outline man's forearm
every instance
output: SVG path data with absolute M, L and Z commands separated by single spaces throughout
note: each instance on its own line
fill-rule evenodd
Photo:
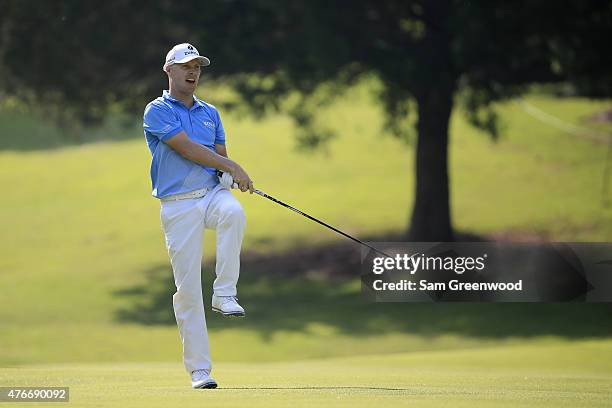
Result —
M 215 144 L 215 152 L 220 155 L 226 158 L 228 158 L 227 150 L 226 145 L 219 144 Z
M 240 165 L 233 161 L 189 139 L 185 132 L 183 130 L 165 142 L 167 144 L 179 154 L 186 159 L 206 167 L 212 167 L 230 174 L 239 186 L 240 190 L 244 192 L 248 190 L 252 193 L 254 190 L 253 183 L 249 176 Z M 226 149 L 221 145 L 223 147 L 222 151 L 226 153 Z M 215 150 L 219 149 L 216 144 Z
M 221 170 L 221 171 L 233 173 L 237 164 L 231 160 L 203 146 L 196 143 L 194 143 L 184 152 L 183 156 L 187 159 L 207 167 L 212 167 Z

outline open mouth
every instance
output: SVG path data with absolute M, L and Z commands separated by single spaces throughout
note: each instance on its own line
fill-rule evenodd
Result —
M 190 83 L 191 84 L 195 84 L 196 80 L 195 82 L 195 79 L 188 78 L 187 80 L 186 78 L 186 82 Z

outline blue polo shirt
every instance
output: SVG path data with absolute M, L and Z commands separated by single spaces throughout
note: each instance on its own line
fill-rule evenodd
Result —
M 225 134 L 218 111 L 214 106 L 194 97 L 194 105 L 188 109 L 184 104 L 171 96 L 168 91 L 164 91 L 162 96 L 155 99 L 146 106 L 143 119 L 144 132 L 147 144 L 152 155 L 150 172 L 152 184 L 152 195 L 158 198 L 162 198 L 173 194 L 184 193 L 207 187 L 211 188 L 216 186 L 219 182 L 214 168 L 205 167 L 184 158 L 169 146 L 165 142 L 183 130 L 189 138 L 215 152 L 215 144 L 225 145 Z

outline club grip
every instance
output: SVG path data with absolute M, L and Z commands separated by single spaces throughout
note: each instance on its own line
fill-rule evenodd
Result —
M 216 175 L 219 177 L 223 177 L 221 176 L 225 173 L 224 172 L 218 169 L 216 171 Z M 233 181 L 232 187 L 230 187 L 234 189 L 239 187 L 238 183 L 234 182 Z

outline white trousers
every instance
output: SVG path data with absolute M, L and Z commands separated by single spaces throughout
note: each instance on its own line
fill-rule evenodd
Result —
M 240 259 L 240 250 L 246 222 L 243 210 L 240 204 L 228 190 L 219 185 L 200 198 L 161 202 L 161 221 L 172 266 L 176 290 L 173 299 L 174 311 L 183 347 L 183 357 L 185 368 L 189 372 L 200 369 L 211 369 L 210 349 L 202 295 L 201 268 L 203 252 L 203 239 L 204 229 L 215 229 L 217 233 L 216 258 L 216 278 L 213 285 L 213 292 L 219 296 L 235 296 L 237 292 L 236 285 L 239 277 Z

